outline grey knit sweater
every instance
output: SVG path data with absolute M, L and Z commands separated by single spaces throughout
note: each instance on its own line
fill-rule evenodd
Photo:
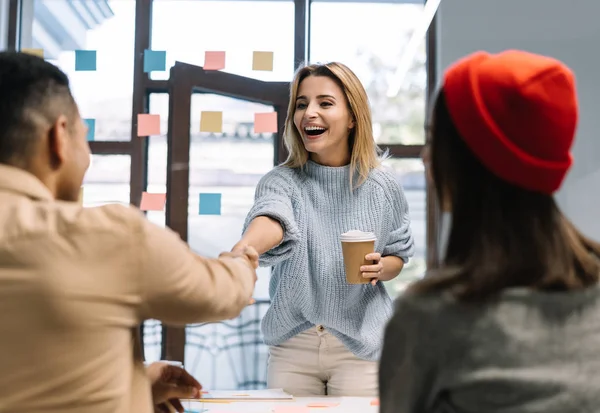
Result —
M 600 412 L 600 289 L 595 286 L 579 292 L 563 293 L 547 293 L 520 288 L 509 289 L 496 301 L 483 306 L 459 304 L 448 295 L 405 296 L 398 299 L 394 316 L 387 327 L 380 367 L 381 413 L 571 413 Z
M 371 232 L 377 234 L 376 251 L 385 256 L 394 255 L 407 260 L 413 254 L 414 246 L 409 223 L 408 206 L 402 189 L 389 173 L 379 169 L 372 170 L 367 181 L 351 194 L 349 187 L 349 167 L 326 167 L 310 161 L 302 168 L 276 167 L 262 178 L 257 186 L 254 204 L 247 217 L 244 228 L 257 216 L 268 216 L 279 221 L 284 229 L 284 238 L 280 245 L 261 256 L 261 266 L 274 266 L 270 283 L 271 305 L 261 323 L 266 345 L 278 345 L 314 325 L 322 324 L 357 356 L 369 360 L 377 360 L 380 354 L 384 326 L 392 312 L 392 302 L 382 283 L 375 285 L 350 285 L 346 281 L 339 235 L 353 229 Z

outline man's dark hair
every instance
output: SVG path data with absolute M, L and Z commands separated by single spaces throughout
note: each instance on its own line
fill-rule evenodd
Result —
M 59 68 L 39 57 L 23 53 L 13 52 L 0 52 L 0 164 L 20 165 L 27 162 L 41 131 L 51 126 L 61 114 L 72 116 L 76 113 L 76 106 L 70 91 L 68 78 Z

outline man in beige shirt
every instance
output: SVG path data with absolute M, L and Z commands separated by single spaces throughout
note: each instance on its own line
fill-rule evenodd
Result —
M 133 354 L 135 328 L 145 319 L 156 319 L 173 326 L 235 318 L 250 301 L 256 279 L 257 258 L 251 249 L 240 255 L 228 253 L 215 260 L 196 256 L 176 233 L 153 225 L 136 209 L 118 205 L 84 208 L 77 202 L 82 181 L 91 160 L 85 127 L 69 89 L 67 77 L 56 67 L 37 57 L 18 53 L 2 52 L 0 56 L 0 412 L 89 413 L 149 413 L 154 410 L 149 382 L 141 359 Z

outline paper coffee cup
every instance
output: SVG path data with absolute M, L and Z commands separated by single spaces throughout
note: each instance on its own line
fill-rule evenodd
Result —
M 366 261 L 365 257 L 366 255 L 374 252 L 376 237 L 374 233 L 368 232 L 364 232 L 357 230 L 352 230 L 340 235 L 347 282 L 351 284 L 368 284 L 371 280 L 363 277 L 359 267 L 366 265 L 373 265 L 373 260 Z

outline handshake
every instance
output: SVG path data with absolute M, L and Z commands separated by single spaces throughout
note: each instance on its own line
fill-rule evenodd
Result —
M 231 252 L 224 252 L 219 255 L 219 258 L 225 258 L 223 257 L 231 258 L 235 258 L 245 260 L 252 268 L 256 270 L 259 265 L 259 255 L 255 248 L 247 245 L 235 245 Z

